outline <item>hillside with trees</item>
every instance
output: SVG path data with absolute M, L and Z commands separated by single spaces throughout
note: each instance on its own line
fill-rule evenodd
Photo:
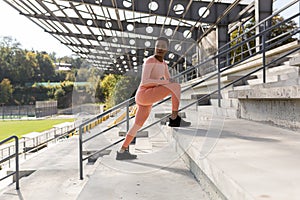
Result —
M 139 81 L 139 77 L 126 75 L 118 75 L 106 74 L 98 68 L 93 67 L 86 61 L 78 57 L 64 57 L 58 58 L 54 52 L 50 53 L 31 50 L 22 49 L 20 43 L 10 37 L 0 37 L 0 105 L 34 105 L 36 101 L 58 100 L 58 108 L 68 108 L 75 104 L 77 105 L 87 103 L 103 103 L 110 107 L 132 96 L 136 88 L 131 87 L 134 85 L 137 87 Z M 60 71 L 55 68 L 55 63 L 68 63 L 72 68 L 68 71 Z M 126 88 L 134 88 L 130 93 Z

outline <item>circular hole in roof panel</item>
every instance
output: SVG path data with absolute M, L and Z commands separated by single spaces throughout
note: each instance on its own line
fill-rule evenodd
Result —
M 106 28 L 111 28 L 112 26 L 112 22 L 106 22 L 105 25 Z
M 153 1 L 148 4 L 148 8 L 152 11 L 156 11 L 158 8 L 158 3 L 154 1 Z
M 134 50 L 131 50 L 131 54 L 136 54 L 136 50 L 132 49 Z
M 146 28 L 146 32 L 148 33 L 152 33 L 153 31 L 153 27 L 149 26 L 147 27 Z
M 122 60 L 122 64 L 126 64 L 126 63 L 125 59 L 123 62 Z
M 151 46 L 151 42 L 150 41 L 146 41 L 145 44 L 146 47 L 150 47 Z
M 98 40 L 102 40 L 103 39 L 102 36 L 98 36 L 97 38 Z
M 93 22 L 92 20 L 87 20 L 87 25 L 90 26 L 94 23 Z
M 180 44 L 176 44 L 174 47 L 175 51 L 180 51 L 181 49 L 181 45 Z
M 130 0 L 123 0 L 123 6 L 127 8 L 131 7 L 132 5 L 132 1 Z
M 103 48 L 107 51 L 109 50 L 109 47 L 107 47 Z
M 127 27 L 128 32 L 129 31 L 133 31 L 134 29 L 134 28 L 133 24 L 128 24 Z
M 120 59 L 124 59 L 124 58 L 123 54 L 121 57 L 120 55 Z
M 184 10 L 184 6 L 181 4 L 178 4 L 174 5 L 173 9 L 176 15 L 177 14 L 178 15 L 183 14 Z
M 136 57 L 132 57 L 132 60 L 135 61 L 138 59 Z
M 191 38 L 192 34 L 190 30 L 186 30 L 183 32 L 183 36 L 188 39 L 189 38 Z
M 137 62 L 133 62 L 133 65 L 136 66 L 137 64 Z
M 166 28 L 168 29 L 164 29 L 166 30 L 164 31 L 166 36 L 171 36 L 173 34 L 173 30 L 170 28 Z
M 119 48 L 118 47 L 117 52 L 121 52 L 123 50 Z
M 117 38 L 113 38 L 112 40 L 115 44 L 118 40 Z
M 206 8 L 208 7 L 201 7 L 198 12 L 199 16 L 203 18 L 206 18 L 210 13 L 210 11 Z
M 170 53 L 168 57 L 170 58 L 168 59 L 172 59 L 176 56 L 172 53 Z
M 134 45 L 135 44 L 135 40 L 134 39 L 130 39 L 129 42 L 130 45 Z

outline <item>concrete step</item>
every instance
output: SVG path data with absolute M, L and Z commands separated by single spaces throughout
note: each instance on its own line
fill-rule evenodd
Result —
M 277 82 L 273 82 L 261 84 L 251 86 L 248 88 L 243 88 L 246 89 L 254 89 L 267 88 L 280 87 L 291 86 L 300 85 L 300 77 L 298 78 L 293 78 L 285 80 L 282 80 Z M 236 90 L 240 90 L 238 87 Z
M 267 72 L 272 73 L 276 73 L 280 74 L 284 73 L 288 72 L 286 73 L 293 72 L 298 72 L 299 68 L 299 67 L 292 66 L 288 65 L 281 65 L 279 66 L 278 66 L 270 68 L 267 69 Z
M 249 80 L 247 81 L 249 85 L 254 85 L 261 84 L 263 83 L 263 79 L 251 79 L 253 80 Z M 266 82 L 275 82 L 279 81 L 279 78 L 277 76 L 273 76 L 269 77 L 269 75 L 266 79 Z
M 293 85 L 289 86 L 269 87 L 265 88 L 261 87 L 262 88 L 256 87 L 251 88 L 253 89 L 242 90 L 238 90 L 230 91 L 229 93 L 229 97 L 231 98 L 244 99 L 299 99 L 300 97 L 300 85 Z
M 287 74 L 291 74 L 298 75 L 298 68 L 293 68 L 295 67 L 291 68 L 285 67 L 281 69 L 273 69 L 278 67 L 273 67 L 275 68 L 271 68 L 266 71 L 266 76 L 269 77 L 273 76 L 275 77 Z M 258 79 L 262 79 L 263 77 L 263 72 L 261 71 L 254 74 L 256 75 Z M 277 70 L 275 71 L 270 71 L 272 70 Z
M 181 128 L 173 129 L 173 134 L 176 141 L 178 154 L 182 156 L 189 167 L 195 176 L 200 179 L 208 179 L 214 186 L 216 193 L 224 197 L 221 199 L 240 200 L 277 199 L 284 199 L 295 200 L 299 199 L 300 193 L 298 186 L 300 183 L 300 175 L 299 171 L 300 163 L 299 157 L 300 151 L 300 133 L 260 123 L 237 119 L 217 118 L 205 121 L 198 125 L 187 129 Z M 200 116 L 196 114 L 191 119 L 195 119 Z
M 20 169 L 22 171 L 35 171 L 30 175 L 20 179 L 20 191 L 15 191 L 15 185 L 13 184 L 0 191 L 0 200 L 12 200 L 23 199 L 38 200 L 42 199 L 49 200 L 51 199 L 72 200 L 76 199 L 78 195 L 88 180 L 83 181 L 79 180 L 78 161 L 78 136 L 74 136 L 60 143 L 39 153 L 22 163 L 21 162 Z M 95 165 L 86 165 L 85 170 L 86 176 L 91 175 L 95 169 Z
M 266 78 L 266 83 L 271 83 L 278 82 L 286 80 L 295 79 L 299 77 L 300 77 L 300 75 L 297 74 L 299 73 L 286 73 L 288 74 L 272 75 L 267 75 Z M 249 80 L 248 83 L 250 85 L 255 85 L 262 84 L 263 82 L 263 77 L 262 75 L 258 77 L 258 79 Z
M 221 99 L 221 107 L 224 108 L 233 108 L 237 109 L 239 106 L 239 100 L 237 99 Z M 218 99 L 211 99 L 211 103 L 213 107 L 214 106 L 217 107 L 218 105 Z
M 119 161 L 115 160 L 116 152 L 120 147 L 120 145 L 113 147 L 111 154 L 102 158 L 97 168 L 92 176 L 90 176 L 87 183 L 77 199 L 79 200 L 94 199 L 101 197 L 101 199 L 113 199 L 111 200 L 123 199 L 138 200 L 143 199 L 147 200 L 162 199 L 172 199 L 176 200 L 187 199 L 201 199 L 206 200 L 210 199 L 206 191 L 208 186 L 204 187 L 195 179 L 178 154 L 174 151 L 174 139 L 167 140 L 160 131 L 170 136 L 171 128 L 164 126 L 163 130 L 153 128 L 149 130 L 149 141 L 142 141 L 139 148 L 131 146 L 130 151 L 134 151 L 138 154 L 138 159 L 129 161 Z M 148 147 L 147 152 L 140 151 L 141 146 Z

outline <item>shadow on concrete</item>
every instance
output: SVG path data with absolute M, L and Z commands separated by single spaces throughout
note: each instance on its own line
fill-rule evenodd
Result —
M 128 161 L 130 160 L 124 162 L 130 162 L 130 163 L 139 165 L 148 167 L 152 168 L 159 169 L 173 173 L 175 173 L 181 175 L 186 176 L 194 180 L 194 178 L 190 173 L 190 171 L 186 168 L 187 169 L 181 168 L 171 167 L 159 165 L 147 163 L 140 162 L 134 161 Z
M 22 194 L 21 189 L 17 190 L 14 190 L 14 192 L 8 192 L 2 193 L 7 197 L 12 196 L 10 197 L 14 199 L 17 197 L 15 196 L 19 196 L 17 198 L 20 200 L 25 200 Z
M 280 142 L 280 140 L 270 138 L 258 137 L 251 136 L 247 136 L 233 132 L 222 130 L 222 131 L 219 138 L 221 139 L 224 138 L 234 138 L 244 140 L 260 142 Z M 182 134 L 193 137 L 206 137 L 215 138 L 217 137 L 215 136 L 219 134 L 208 134 L 210 133 L 208 132 L 212 130 L 201 129 L 191 128 L 174 128 L 174 129 L 177 133 Z M 241 132 L 242 134 L 242 129 Z

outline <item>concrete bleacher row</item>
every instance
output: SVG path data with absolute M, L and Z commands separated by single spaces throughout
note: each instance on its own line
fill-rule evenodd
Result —
M 295 125 L 296 121 L 299 121 L 298 110 L 294 109 L 288 118 L 283 123 L 282 119 L 276 119 L 269 116 L 263 117 L 257 115 L 269 113 L 267 112 L 267 105 L 272 101 L 274 105 L 271 109 L 272 114 L 280 112 L 273 108 L 277 107 L 279 109 L 283 101 L 287 102 L 289 105 L 294 106 L 299 105 L 298 98 L 299 100 L 299 73 L 300 69 L 299 64 L 296 64 L 297 53 L 289 56 L 274 64 L 266 69 L 266 83 L 263 84 L 263 74 L 262 70 L 257 72 L 246 78 L 221 91 L 221 104 L 222 112 L 226 117 L 242 118 L 260 121 L 267 121 L 271 123 L 290 128 L 299 128 L 299 125 Z M 221 87 L 234 81 L 248 73 L 257 69 L 262 66 L 262 55 L 256 55 L 234 67 L 223 72 L 221 78 Z M 195 96 L 199 96 L 207 94 L 217 89 L 218 85 L 217 78 L 215 77 L 210 80 L 201 84 L 190 90 L 182 94 L 182 102 L 189 102 Z M 266 52 L 266 57 L 267 63 L 277 58 L 286 52 L 298 47 L 299 47 L 299 42 L 298 40 Z M 208 100 L 210 101 L 206 105 L 218 106 L 217 94 L 213 94 Z M 204 79 L 212 74 L 210 74 L 182 84 L 183 88 Z M 263 99 L 265 103 L 265 106 L 255 109 Z M 291 110 L 286 110 L 286 114 L 281 113 L 281 116 L 288 116 L 288 112 L 291 113 Z M 251 117 L 248 110 L 252 110 L 252 113 L 256 115 Z M 260 113 L 259 110 L 264 110 L 264 113 Z M 247 105 L 248 105 L 247 113 L 245 115 Z M 247 103 L 251 103 L 252 105 L 247 104 Z
M 221 107 L 218 107 L 218 99 L 210 98 L 210 105 L 201 106 L 194 112 L 189 110 L 187 118 L 193 121 L 194 126 L 187 129 L 174 128 L 172 132 L 177 142 L 176 149 L 195 176 L 202 179 L 214 188 L 214 193 L 219 195 L 216 199 L 244 200 L 271 199 L 282 199 L 297 200 L 300 196 L 297 186 L 300 182 L 298 170 L 300 166 L 298 156 L 300 152 L 298 142 L 300 138 L 299 132 L 300 128 L 300 71 L 299 54 L 295 53 L 276 63 L 266 69 L 266 83 L 263 83 L 262 71 L 254 72 L 252 79 L 245 80 L 242 84 L 234 85 L 222 91 Z M 262 56 L 258 55 L 223 73 L 221 80 L 223 86 L 230 82 L 230 77 L 242 76 L 262 66 Z M 217 82 L 216 78 L 197 87 L 182 98 L 186 100 L 193 95 L 202 94 L 207 94 L 217 88 Z M 298 47 L 300 42 L 296 41 L 272 50 L 266 53 L 268 62 L 290 50 Z M 184 83 L 184 87 L 190 85 L 196 81 Z
M 37 158 L 30 162 L 24 163 L 21 169 L 35 171 L 31 175 L 22 180 L 23 187 L 21 197 L 33 199 L 86 199 L 100 196 L 106 199 L 156 199 L 162 196 L 166 199 L 224 199 L 235 200 L 280 199 L 297 200 L 300 194 L 297 189 L 300 179 L 298 171 L 300 165 L 298 157 L 300 151 L 298 143 L 300 139 L 298 132 L 274 126 L 264 123 L 259 123 L 247 120 L 245 106 L 259 100 L 258 105 L 277 103 L 275 107 L 286 108 L 284 113 L 272 112 L 261 108 L 255 109 L 251 108 L 256 115 L 253 120 L 266 122 L 258 117 L 266 113 L 272 116 L 283 116 L 294 123 L 288 128 L 299 128 L 299 119 L 294 116 L 288 118 L 287 113 L 299 115 L 299 93 L 287 96 L 285 91 L 299 92 L 299 78 L 296 73 L 291 75 L 290 69 L 297 70 L 298 66 L 291 66 L 286 62 L 281 66 L 272 66 L 267 72 L 269 82 L 262 84 L 261 74 L 257 73 L 250 80 L 246 80 L 223 91 L 221 100 L 222 108 L 217 107 L 217 99 L 209 99 L 211 105 L 203 105 L 191 108 L 182 113 L 193 125 L 188 128 L 172 128 L 160 124 L 151 128 L 145 137 L 137 137 L 135 143 L 129 149 L 138 155 L 138 160 L 126 162 L 115 161 L 115 152 L 120 145 L 114 146 L 107 154 L 102 155 L 92 163 L 85 162 L 85 181 L 78 181 L 77 145 L 77 138 L 73 137 L 64 144 L 60 144 L 57 149 L 52 148 L 50 154 L 44 153 L 41 161 Z M 114 124 L 124 117 L 124 113 L 116 112 L 95 120 L 83 127 L 84 138 L 91 136 Z M 257 56 L 226 73 L 221 79 L 223 85 L 229 83 L 262 65 L 261 56 Z M 100 137 L 84 145 L 84 153 L 96 151 L 116 141 L 125 125 L 113 129 Z M 202 95 L 216 88 L 217 80 L 212 80 L 197 87 L 193 90 L 182 95 L 183 100 L 192 101 L 192 95 Z M 153 122 L 155 117 L 161 117 L 161 110 L 169 111 L 171 107 L 167 103 L 155 108 L 147 123 Z M 20 199 L 20 194 L 9 187 L 0 198 L 5 199 Z M 297 47 L 299 43 L 295 42 L 271 51 L 275 54 L 267 53 L 267 55 L 276 57 L 276 53 Z M 272 92 L 274 96 L 270 99 L 262 94 Z M 241 95 L 248 93 L 248 97 L 251 92 L 256 95 L 251 98 Z M 42 187 L 39 181 L 43 181 L 47 177 L 46 185 Z M 182 84 L 185 87 L 201 79 Z M 283 73 L 285 68 L 290 70 L 286 77 Z M 54 193 L 48 191 L 48 187 L 60 192 Z M 32 187 L 40 189 L 35 193 L 31 192 Z M 281 87 L 281 94 L 273 91 Z M 189 171 L 190 170 L 199 182 L 196 181 Z M 181 183 L 175 185 L 176 180 Z M 288 90 L 289 86 L 294 89 Z

